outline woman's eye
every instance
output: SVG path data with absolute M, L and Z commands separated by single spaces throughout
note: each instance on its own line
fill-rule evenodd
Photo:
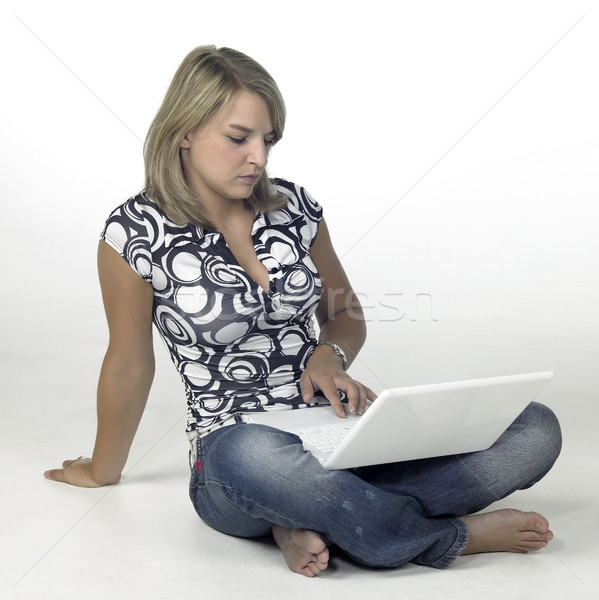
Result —
M 230 140 L 234 143 L 238 145 L 241 145 L 247 142 L 247 137 L 240 137 L 228 136 Z M 276 144 L 276 138 L 266 138 L 268 139 L 264 139 L 264 142 L 265 146 L 270 147 Z

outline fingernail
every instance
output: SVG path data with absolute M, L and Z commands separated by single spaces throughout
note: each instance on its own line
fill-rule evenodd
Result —
M 356 414 L 356 408 L 355 406 L 352 406 L 349 408 L 349 412 L 352 414 Z

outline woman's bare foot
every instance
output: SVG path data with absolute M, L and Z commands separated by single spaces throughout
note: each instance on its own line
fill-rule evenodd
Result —
M 508 509 L 501 509 L 493 512 L 471 515 L 462 518 L 469 530 L 469 538 L 462 555 L 485 552 L 507 552 L 524 553 L 541 549 L 546 546 L 553 537 L 553 533 L 549 530 L 549 525 L 546 519 L 537 513 Z
M 307 530 L 286 528 L 276 525 L 272 529 L 273 536 L 277 544 L 282 551 L 288 566 L 293 572 L 304 574 L 305 576 L 313 577 L 328 567 L 329 551 L 323 538 L 314 531 Z

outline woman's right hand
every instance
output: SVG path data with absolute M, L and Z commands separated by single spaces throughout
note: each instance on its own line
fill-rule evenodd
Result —
M 92 473 L 92 459 L 84 457 L 80 457 L 74 460 L 67 460 L 63 462 L 61 469 L 55 469 L 49 470 L 44 473 L 44 477 L 49 480 L 57 481 L 67 483 L 75 486 L 89 488 L 99 487 L 118 483 L 118 480 L 110 482 L 103 482 L 96 479 Z

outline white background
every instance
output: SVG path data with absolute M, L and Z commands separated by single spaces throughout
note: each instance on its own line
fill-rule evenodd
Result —
M 16 331 L 7 357 L 35 359 L 36 335 L 43 333 L 63 353 L 67 344 L 76 362 L 82 343 L 105 335 L 94 264 L 98 233 L 109 210 L 140 189 L 143 180 L 142 140 L 176 67 L 190 49 L 202 43 L 233 46 L 260 60 L 278 81 L 288 104 L 287 134 L 272 155 L 270 173 L 305 185 L 324 207 L 336 246 L 370 319 L 370 337 L 355 371 L 376 388 L 402 383 L 531 369 L 570 369 L 578 383 L 591 377 L 597 354 L 599 282 L 595 261 L 599 248 L 596 230 L 598 145 L 597 21 L 594 6 L 584 2 L 308 2 L 290 12 L 279 2 L 169 2 L 47 3 L 9 2 L 0 33 L 3 54 L 2 179 L 3 317 Z M 583 344 L 589 364 L 567 364 L 567 357 Z
M 171 1 L 35 2 L 3 2 L 1 28 L 2 92 L 0 163 L 2 215 L 0 221 L 2 413 L 14 436 L 3 439 L 13 454 L 28 445 L 27 434 L 42 429 L 64 440 L 64 455 L 47 457 L 52 461 L 90 452 L 93 440 L 95 383 L 107 336 L 94 263 L 98 236 L 108 212 L 140 189 L 143 181 L 142 144 L 149 124 L 180 61 L 195 46 L 209 42 L 242 50 L 262 63 L 278 81 L 288 107 L 286 137 L 273 151 L 269 173 L 303 184 L 323 206 L 334 242 L 369 317 L 369 339 L 352 372 L 378 391 L 387 386 L 552 369 L 557 375 L 542 397 L 561 418 L 571 458 L 584 451 L 595 430 L 588 417 L 599 392 L 598 164 L 599 28 L 596 3 L 579 1 L 423 2 L 355 1 Z M 159 418 L 155 428 L 141 429 L 138 438 L 157 438 L 176 425 L 183 440 L 184 399 L 180 382 L 160 348 L 159 370 L 148 411 Z M 26 417 L 17 407 L 30 404 Z

